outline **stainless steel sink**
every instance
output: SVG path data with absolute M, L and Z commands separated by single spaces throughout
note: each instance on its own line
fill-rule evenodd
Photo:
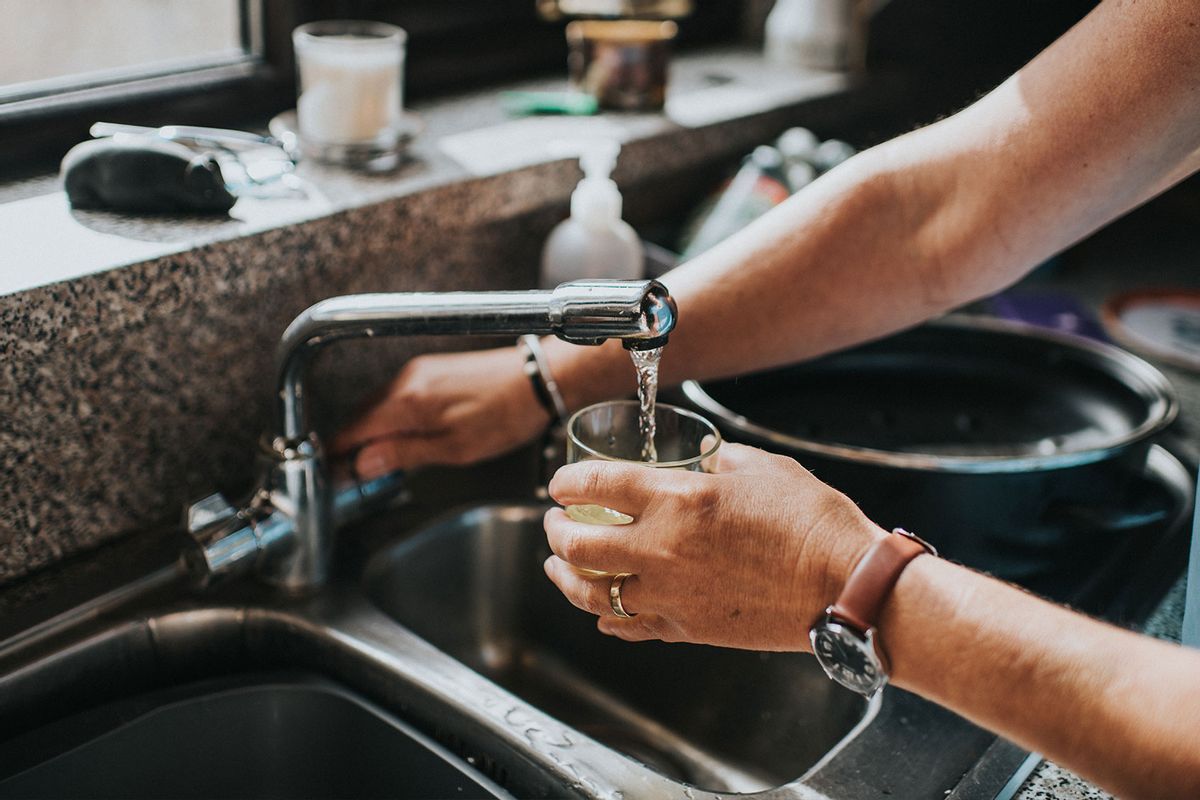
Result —
M 627 643 L 598 633 L 593 617 L 572 607 L 545 576 L 541 565 L 549 553 L 542 527 L 543 508 L 529 504 L 479 507 L 432 526 L 373 558 L 366 573 L 366 593 L 382 610 L 421 637 L 542 711 L 676 781 L 716 792 L 753 792 L 793 782 L 817 765 L 870 720 L 876 706 L 830 682 L 810 657 L 798 654 L 760 653 L 681 644 Z
M 263 681 L 236 679 L 175 688 L 108 703 L 35 730 L 0 746 L 0 798 L 238 798 L 385 798 L 506 798 L 510 795 L 415 729 L 362 698 L 327 680 L 293 677 Z
M 598 634 L 591 617 L 572 608 L 543 575 L 542 508 L 531 504 L 480 506 L 429 524 L 420 522 L 447 507 L 444 500 L 379 513 L 349 531 L 334 580 L 317 592 L 291 597 L 250 581 L 233 581 L 195 594 L 181 581 L 169 540 L 157 535 L 119 545 L 86 561 L 86 572 L 63 572 L 0 600 L 0 796 L 404 796 L 408 772 L 470 779 L 460 793 L 414 784 L 414 794 L 468 796 L 480 787 L 496 796 L 575 798 L 579 800 L 717 800 L 731 792 L 760 792 L 760 800 L 855 800 L 882 795 L 977 800 L 992 798 L 1027 754 L 953 714 L 892 686 L 869 704 L 826 681 L 808 656 L 723 650 L 686 645 L 630 644 Z M 301 682 L 264 679 L 279 674 L 307 676 Z M 47 783 L 2 783 L 20 777 Z

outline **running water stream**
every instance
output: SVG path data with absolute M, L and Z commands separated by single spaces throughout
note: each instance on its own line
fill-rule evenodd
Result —
M 652 463 L 658 460 L 655 444 L 656 428 L 655 406 L 659 379 L 659 366 L 663 347 L 629 351 L 637 374 L 637 381 L 639 408 L 638 430 L 642 440 L 640 458 L 641 462 Z M 613 525 L 623 525 L 633 523 L 634 517 L 619 511 L 595 504 L 566 505 L 565 512 L 571 519 L 588 524 Z M 611 576 L 608 572 L 576 566 L 572 566 L 578 573 L 587 577 L 602 577 Z
M 655 444 L 656 426 L 655 409 L 659 378 L 659 366 L 663 349 L 660 347 L 643 350 L 633 349 L 629 351 L 637 374 L 637 387 L 639 406 L 639 432 L 642 438 L 641 460 L 645 462 L 654 462 L 658 460 Z

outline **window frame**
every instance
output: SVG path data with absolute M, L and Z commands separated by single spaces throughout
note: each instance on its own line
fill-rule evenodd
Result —
M 77 76 L 65 76 L 36 80 L 23 85 L 31 86 L 22 93 L 0 86 L 0 120 L 21 116 L 29 112 L 49 111 L 92 99 L 98 100 L 113 94 L 136 93 L 154 90 L 160 84 L 182 76 L 196 76 L 210 80 L 236 78 L 251 74 L 255 64 L 263 56 L 262 21 L 262 4 L 253 0 L 236 0 L 240 52 L 218 55 L 196 56 L 148 65 L 134 65 L 100 70 Z
M 120 79 L 116 71 L 53 93 L 40 92 L 21 95 L 0 105 L 0 179 L 45 172 L 74 144 L 89 138 L 90 125 L 99 120 L 159 126 L 165 118 L 177 124 L 243 125 L 287 106 L 294 83 L 290 44 L 292 4 L 283 0 L 239 0 L 243 55 L 217 59 L 198 57 L 190 68 L 186 62 Z

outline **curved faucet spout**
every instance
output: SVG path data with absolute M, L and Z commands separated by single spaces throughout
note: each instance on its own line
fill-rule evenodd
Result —
M 678 315 L 677 307 L 673 298 L 668 294 L 661 295 L 652 294 L 647 296 L 643 309 L 647 327 L 647 335 L 643 337 L 628 337 L 623 339 L 624 348 L 632 350 L 645 350 L 664 347 L 667 343 L 669 336 L 675 325 Z
M 335 297 L 319 302 L 300 314 L 286 329 L 277 352 L 279 403 L 277 435 L 291 442 L 307 436 L 310 428 L 305 417 L 303 379 L 311 354 L 324 345 L 341 339 L 374 336 L 442 335 L 493 335 L 552 334 L 577 344 L 598 344 L 613 337 L 624 340 L 629 347 L 661 347 L 674 326 L 678 314 L 666 287 L 656 281 L 589 280 L 566 283 L 551 291 L 364 294 Z
M 567 341 L 594 345 L 616 337 L 632 348 L 662 347 L 677 322 L 676 307 L 665 287 L 656 281 L 614 281 L 592 280 L 563 284 L 553 291 L 366 294 L 329 298 L 305 310 L 287 327 L 278 348 L 278 415 L 275 434 L 265 454 L 271 465 L 250 506 L 237 512 L 222 505 L 218 518 L 193 530 L 199 549 L 188 561 L 204 578 L 255 567 L 264 578 L 287 591 L 304 592 L 322 584 L 328 574 L 339 508 L 343 517 L 364 503 L 366 497 L 345 499 L 331 488 L 323 453 L 306 419 L 304 382 L 306 369 L 313 353 L 325 344 L 342 339 L 374 336 L 439 335 L 554 334 Z M 376 494 L 394 493 L 400 483 L 391 476 Z

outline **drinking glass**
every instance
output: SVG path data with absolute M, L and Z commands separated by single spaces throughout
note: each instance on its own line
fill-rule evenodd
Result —
M 656 433 L 654 439 L 658 460 L 648 461 L 643 459 L 643 438 L 639 425 L 640 406 L 636 400 L 604 402 L 587 407 L 575 413 L 567 423 L 567 463 L 594 460 L 635 463 L 651 468 L 708 472 L 721 442 L 720 434 L 712 423 L 695 413 L 669 404 L 657 403 L 655 409 Z M 591 524 L 622 525 L 634 522 L 634 517 L 618 510 L 595 504 L 566 505 L 565 511 L 573 520 Z M 606 576 L 606 572 L 575 567 L 577 571 L 586 576 Z M 706 443 L 704 438 L 712 436 L 712 441 Z

